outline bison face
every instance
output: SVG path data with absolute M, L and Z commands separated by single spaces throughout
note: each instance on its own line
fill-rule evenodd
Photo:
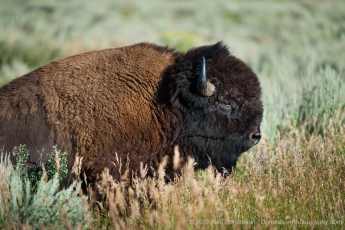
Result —
M 260 128 L 260 124 L 263 112 L 263 107 L 260 99 L 261 95 L 261 89 L 259 81 L 257 77 L 249 67 L 244 63 L 230 54 L 225 46 L 220 43 L 211 46 L 207 46 L 189 51 L 181 60 L 177 73 L 172 80 L 175 82 L 172 103 L 173 114 L 180 114 L 179 121 L 180 126 L 178 126 L 176 144 L 179 145 L 182 153 L 187 155 L 192 154 L 196 160 L 197 164 L 197 168 L 205 168 L 211 163 L 221 172 L 231 172 L 232 167 L 235 167 L 238 157 L 242 153 L 258 143 L 261 137 Z

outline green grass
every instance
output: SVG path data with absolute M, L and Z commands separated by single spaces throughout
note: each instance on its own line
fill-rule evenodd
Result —
M 96 226 L 121 226 L 125 228 L 169 228 L 208 229 L 229 228 L 220 221 L 239 220 L 253 220 L 255 225 L 232 225 L 233 228 L 267 228 L 284 226 L 263 224 L 262 220 L 341 220 L 343 225 L 327 225 L 334 229 L 343 228 L 345 221 L 344 201 L 345 197 L 344 178 L 345 139 L 344 135 L 345 113 L 345 9 L 343 1 L 316 1 L 309 0 L 297 1 L 220 1 L 183 0 L 115 1 L 105 0 L 97 2 L 89 0 L 82 1 L 2 0 L 0 7 L 0 86 L 43 64 L 55 59 L 94 49 L 122 46 L 144 41 L 170 46 L 183 51 L 195 46 L 210 44 L 222 40 L 229 46 L 232 53 L 250 65 L 257 74 L 262 84 L 264 111 L 262 127 L 264 139 L 258 146 L 243 155 L 233 176 L 225 181 L 209 181 L 213 174 L 210 170 L 196 174 L 199 180 L 187 175 L 175 184 L 156 188 L 153 181 L 147 180 L 132 195 L 137 198 L 139 191 L 145 203 L 141 206 L 133 199 L 131 211 L 122 216 L 120 207 L 110 205 L 119 197 L 108 200 L 108 208 L 101 214 L 94 214 Z M 320 227 L 316 225 L 290 225 L 285 226 L 301 228 Z M 150 196 L 142 191 L 151 191 Z M 210 224 L 212 220 L 219 221 Z

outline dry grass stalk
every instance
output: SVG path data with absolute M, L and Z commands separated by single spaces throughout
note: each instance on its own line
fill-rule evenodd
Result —
M 81 180 L 80 175 L 81 177 L 82 166 L 82 162 L 84 157 L 79 157 L 78 153 L 75 158 L 75 160 L 71 171 L 71 175 L 75 175 L 75 179 L 76 177 L 77 181 L 80 181 Z M 85 176 L 84 174 L 84 178 L 86 182 Z

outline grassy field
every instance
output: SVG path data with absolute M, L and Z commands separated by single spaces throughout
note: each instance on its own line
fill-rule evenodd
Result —
M 58 213 L 56 218 L 45 218 L 52 228 L 73 228 L 77 227 L 100 228 L 210 229 L 227 228 L 241 229 L 264 228 L 296 228 L 300 229 L 321 228 L 344 229 L 345 225 L 345 64 L 345 9 L 343 1 L 265 1 L 216 1 L 180 0 L 97 1 L 86 0 L 82 1 L 2 0 L 0 6 L 0 86 L 21 75 L 49 61 L 89 50 L 120 46 L 146 41 L 169 46 L 184 51 L 195 46 L 211 44 L 221 40 L 228 45 L 232 53 L 250 65 L 259 77 L 263 90 L 264 116 L 261 130 L 265 136 L 259 145 L 243 155 L 234 173 L 224 181 L 218 175 L 214 181 L 213 169 L 194 173 L 190 164 L 185 170 L 185 174 L 173 184 L 162 184 L 162 170 L 156 179 L 137 180 L 134 188 L 128 188 L 125 175 L 121 183 L 113 181 L 104 173 L 104 183 L 109 199 L 102 204 L 102 212 L 89 211 L 85 198 L 72 191 L 60 195 L 51 192 L 51 200 L 61 200 L 61 209 L 47 205 L 40 209 L 35 205 L 45 188 L 59 181 L 53 178 L 47 182 L 42 181 L 37 193 L 31 197 L 26 195 L 26 188 L 15 175 L 17 170 L 4 160 L 1 164 L 0 176 L 1 182 L 0 227 L 29 228 L 42 228 L 44 222 L 36 221 L 45 213 Z M 67 201 L 72 199 L 77 211 L 71 213 Z M 129 194 L 129 200 L 125 200 L 123 194 Z M 75 216 L 83 217 L 82 221 Z

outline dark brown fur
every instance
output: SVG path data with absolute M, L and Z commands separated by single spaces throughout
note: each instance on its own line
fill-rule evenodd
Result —
M 231 167 L 235 166 L 238 156 L 252 146 L 248 137 L 254 132 L 259 132 L 263 109 L 260 99 L 261 93 L 259 81 L 253 72 L 241 61 L 230 54 L 225 46 L 220 43 L 210 46 L 198 47 L 184 54 L 168 48 L 145 43 L 125 47 L 89 52 L 54 61 L 12 81 L 0 89 L 0 145 L 10 152 L 13 146 L 26 143 L 31 153 L 30 161 L 38 163 L 46 160 L 46 153 L 53 145 L 57 145 L 58 149 L 68 152 L 68 167 L 72 167 L 76 154 L 84 157 L 84 169 L 91 182 L 96 180 L 97 174 L 106 166 L 110 168 L 114 176 L 118 177 L 117 170 L 111 162 L 115 160 L 115 152 L 124 161 L 128 158 L 130 162 L 129 166 L 134 171 L 138 171 L 141 161 L 153 170 L 148 171 L 151 176 L 165 155 L 170 156 L 167 171 L 167 177 L 173 177 L 172 157 L 174 145 L 178 145 L 183 158 L 194 157 L 197 163 L 197 168 L 206 168 L 210 162 L 220 171 L 224 168 L 231 172 Z M 211 97 L 202 97 L 198 94 L 195 84 L 200 69 L 201 56 L 206 58 L 208 79 L 216 86 L 216 91 Z M 231 112 L 223 111 L 223 101 L 232 106 Z

